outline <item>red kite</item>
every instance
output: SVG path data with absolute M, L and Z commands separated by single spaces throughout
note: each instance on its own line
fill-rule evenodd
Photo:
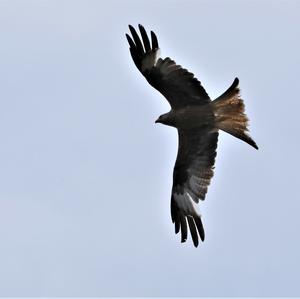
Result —
M 199 81 L 190 72 L 178 65 L 168 57 L 163 59 L 159 57 L 159 45 L 155 33 L 151 31 L 151 43 L 143 26 L 139 25 L 141 39 L 133 27 L 129 25 L 132 38 L 126 33 L 132 58 L 136 66 L 149 83 L 165 97 L 171 106 L 171 110 L 157 119 L 155 123 L 160 123 L 174 127 L 178 130 L 179 142 L 178 153 L 173 174 L 173 183 L 171 199 L 171 213 L 172 221 L 175 225 L 175 233 L 181 232 L 181 243 L 186 241 L 189 227 L 194 246 L 198 247 L 198 234 L 203 242 L 205 237 L 201 216 L 197 211 L 197 205 L 200 199 L 204 200 L 209 185 L 214 172 L 214 167 L 219 129 L 224 131 L 242 140 L 257 149 L 257 145 L 248 134 L 248 121 L 238 87 L 239 81 L 236 77 L 231 86 L 220 96 L 212 101 Z

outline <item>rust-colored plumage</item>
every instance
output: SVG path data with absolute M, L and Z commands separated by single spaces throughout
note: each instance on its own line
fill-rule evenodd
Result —
M 159 58 L 159 50 L 158 41 L 155 33 L 151 31 L 151 43 L 143 26 L 139 25 L 141 39 L 133 27 L 129 25 L 132 38 L 126 33 L 131 55 L 136 66 L 151 85 L 159 91 L 170 103 L 171 109 L 168 113 L 161 115 L 156 122 L 175 127 L 178 131 L 179 141 L 178 152 L 173 174 L 173 183 L 171 199 L 171 212 L 172 220 L 175 225 L 175 233 L 181 232 L 181 241 L 185 242 L 188 235 L 188 226 L 190 231 L 194 245 L 198 247 L 199 237 L 203 242 L 205 237 L 201 216 L 197 210 L 198 200 L 204 200 L 213 174 L 219 129 L 224 131 L 244 141 L 257 149 L 257 145 L 248 134 L 248 120 L 246 115 L 243 101 L 240 97 L 238 85 L 240 81 L 236 78 L 230 87 L 219 97 L 212 102 L 199 80 L 195 78 L 193 74 L 186 70 L 169 58 Z
M 240 91 L 238 87 L 239 80 L 236 78 L 233 83 L 226 92 L 212 102 L 214 109 L 215 118 L 216 126 L 220 129 L 244 141 L 252 146 L 257 149 L 258 149 L 256 144 L 248 134 L 248 119 L 245 113 L 245 106 L 242 99 L 240 97 Z

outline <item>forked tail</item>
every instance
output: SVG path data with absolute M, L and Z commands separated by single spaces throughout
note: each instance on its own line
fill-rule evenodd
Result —
M 248 123 L 248 119 L 245 113 L 245 107 L 243 101 L 240 97 L 240 91 L 238 86 L 239 82 L 238 78 L 235 79 L 231 86 L 219 97 L 212 102 L 214 109 L 215 119 L 217 128 L 218 128 L 244 141 L 258 150 L 258 147 L 252 138 L 248 134 L 248 129 L 247 127 Z

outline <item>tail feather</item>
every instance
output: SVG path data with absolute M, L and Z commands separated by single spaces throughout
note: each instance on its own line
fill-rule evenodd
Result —
M 254 141 L 248 133 L 248 119 L 245 113 L 245 108 L 243 100 L 240 97 L 240 90 L 238 86 L 239 82 L 238 78 L 236 78 L 232 84 L 222 95 L 212 102 L 214 107 L 214 111 L 216 123 L 217 128 L 218 128 L 242 140 L 257 149 L 259 148 Z

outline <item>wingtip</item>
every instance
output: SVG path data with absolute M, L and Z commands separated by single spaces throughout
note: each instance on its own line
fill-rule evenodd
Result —
M 205 240 L 205 233 L 204 228 L 201 233 L 199 233 L 201 241 L 204 242 Z
M 156 49 L 160 48 L 159 47 L 158 40 L 156 34 L 152 31 L 149 33 L 151 34 L 152 46 L 153 50 Z
M 204 228 L 202 223 L 201 218 L 200 216 L 198 216 L 194 217 L 194 218 L 196 225 L 201 241 L 204 242 L 205 238 L 205 233 Z
M 129 36 L 127 33 L 125 34 L 128 42 L 131 49 L 135 48 L 135 45 L 131 37 L 130 38 L 130 34 Z
M 205 240 L 205 235 L 203 234 L 204 235 L 200 235 L 200 238 L 203 243 Z
M 129 24 L 128 26 L 130 31 L 132 35 L 136 32 L 134 27 L 133 26 Z

